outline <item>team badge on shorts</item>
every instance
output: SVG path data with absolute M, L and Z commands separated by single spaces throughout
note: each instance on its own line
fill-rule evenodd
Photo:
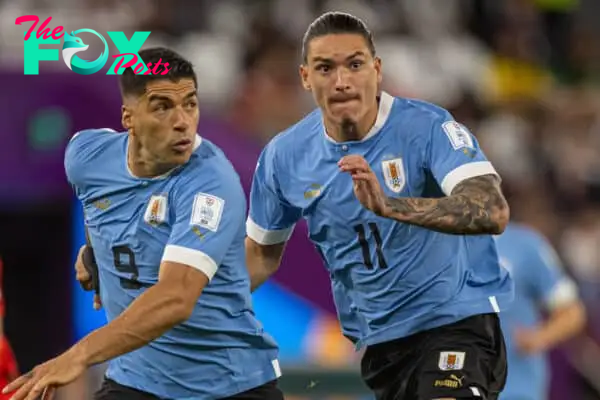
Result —
M 463 369 L 464 365 L 465 357 L 466 356 L 465 352 L 440 352 L 440 356 L 438 365 L 440 370 L 447 371 L 459 370 Z
M 405 172 L 402 158 L 396 158 L 394 159 L 382 161 L 382 170 L 384 177 L 385 183 L 388 188 L 395 193 L 400 193 L 403 189 L 405 185 L 406 181 Z

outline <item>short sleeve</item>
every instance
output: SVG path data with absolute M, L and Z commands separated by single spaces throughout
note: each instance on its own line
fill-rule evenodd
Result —
M 543 237 L 537 237 L 530 244 L 526 253 L 525 264 L 528 286 L 536 300 L 550 310 L 551 310 L 574 301 L 578 298 L 577 288 L 575 284 L 569 277 L 564 274 L 562 264 L 558 256 L 552 246 Z
M 427 159 L 428 168 L 445 194 L 450 195 L 455 187 L 464 180 L 475 177 L 490 174 L 498 174 L 481 149 L 477 140 L 465 126 L 455 121 L 449 113 L 445 111 L 445 114 L 434 122 L 429 140 Z
M 196 177 L 178 182 L 177 190 L 173 197 L 175 216 L 169 239 L 165 248 L 162 260 L 184 264 L 200 270 L 211 280 L 237 237 L 243 238 L 246 203 L 239 179 L 229 179 L 216 172 L 212 174 L 208 171 Z
M 281 243 L 287 241 L 291 235 L 295 225 L 301 216 L 301 210 L 289 204 L 283 196 L 280 181 L 281 177 L 277 168 L 272 141 L 261 153 L 254 176 L 250 196 L 249 214 L 246 225 L 248 237 L 260 244 L 267 245 Z
M 117 133 L 108 127 L 103 129 L 91 129 L 79 131 L 72 136 L 66 146 L 64 158 L 64 164 L 66 176 L 69 184 L 77 190 L 83 190 L 85 186 L 86 167 L 97 157 L 101 154 L 98 147 L 101 142 L 99 139 L 103 135 Z
M 90 130 L 78 131 L 73 135 L 67 144 L 64 159 L 64 165 L 67 179 L 72 186 L 76 187 L 81 184 L 81 171 L 84 167 L 86 155 L 86 149 L 92 143 L 94 136 L 94 131 Z

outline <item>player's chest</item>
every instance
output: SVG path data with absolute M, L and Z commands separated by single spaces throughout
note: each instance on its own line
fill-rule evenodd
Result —
M 173 198 L 171 185 L 164 181 L 145 181 L 138 184 L 132 184 L 100 191 L 84 203 L 84 210 L 87 226 L 105 240 L 112 242 L 131 241 L 133 237 L 153 241 L 161 241 L 169 236 L 175 215 L 173 207 Z
M 338 162 L 344 155 L 355 154 L 359 155 L 367 161 L 375 177 L 386 196 L 395 197 L 406 197 L 419 196 L 423 191 L 425 180 L 425 175 L 421 166 L 419 155 L 404 151 L 394 144 L 364 151 L 356 150 L 323 158 L 318 162 L 302 169 L 306 173 L 291 174 L 287 200 L 296 207 L 301 209 L 304 217 L 309 218 L 319 216 L 326 216 L 331 219 L 338 217 L 342 222 L 353 218 L 364 219 L 364 214 L 371 212 L 362 207 L 355 195 L 353 181 L 351 175 L 340 170 Z

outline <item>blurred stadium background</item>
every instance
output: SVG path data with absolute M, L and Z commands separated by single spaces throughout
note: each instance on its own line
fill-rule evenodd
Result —
M 547 235 L 559 250 L 572 276 L 579 283 L 591 320 L 584 334 L 553 352 L 552 400 L 600 399 L 600 45 L 600 2 L 593 0 L 191 0 L 0 0 L 0 252 L 5 264 L 4 291 L 7 303 L 5 332 L 13 344 L 22 372 L 59 353 L 87 332 L 105 322 L 103 313 L 92 311 L 91 297 L 76 286 L 72 267 L 77 248 L 83 241 L 81 213 L 63 173 L 63 150 L 69 137 L 80 128 L 120 127 L 120 101 L 116 78 L 101 72 L 86 77 L 69 71 L 62 62 L 41 62 L 39 75 L 23 75 L 23 32 L 27 27 L 14 26 L 16 17 L 33 14 L 53 18 L 49 26 L 63 25 L 70 31 L 88 27 L 103 34 L 107 31 L 152 31 L 145 46 L 162 45 L 172 47 L 194 62 L 199 76 L 202 115 L 199 132 L 223 148 L 233 162 L 248 190 L 259 150 L 275 133 L 303 116 L 313 106 L 311 97 L 302 91 L 297 75 L 301 36 L 312 19 L 323 11 L 336 10 L 351 12 L 363 18 L 375 33 L 378 52 L 384 63 L 384 89 L 393 94 L 421 98 L 442 105 L 473 130 L 503 176 L 515 219 L 531 224 Z M 307 240 L 304 225 L 296 230 L 281 269 L 274 279 L 255 295 L 256 309 L 265 326 L 280 343 L 286 393 L 304 399 L 365 398 L 365 393 L 357 374 L 359 356 L 340 336 L 331 300 L 327 274 Z M 103 375 L 101 366 L 60 393 L 60 399 L 87 400 Z M 100 49 L 100 39 L 85 33 L 80 36 L 90 45 L 89 55 Z

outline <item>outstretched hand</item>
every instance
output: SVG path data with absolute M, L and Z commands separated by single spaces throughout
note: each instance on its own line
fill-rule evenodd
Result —
M 9 393 L 16 391 L 12 396 L 10 400 L 36 400 L 40 398 L 43 400 L 51 400 L 57 387 L 66 385 L 72 382 L 82 375 L 86 368 L 85 363 L 81 360 L 72 352 L 69 351 L 47 362 L 36 367 L 31 371 L 13 381 L 3 389 L 2 393 Z
M 387 216 L 390 212 L 390 208 L 387 203 L 387 197 L 380 184 L 377 177 L 370 167 L 367 161 L 361 155 L 350 155 L 342 158 L 338 163 L 340 170 L 350 174 L 353 180 L 353 188 L 356 197 L 363 206 L 380 216 Z

